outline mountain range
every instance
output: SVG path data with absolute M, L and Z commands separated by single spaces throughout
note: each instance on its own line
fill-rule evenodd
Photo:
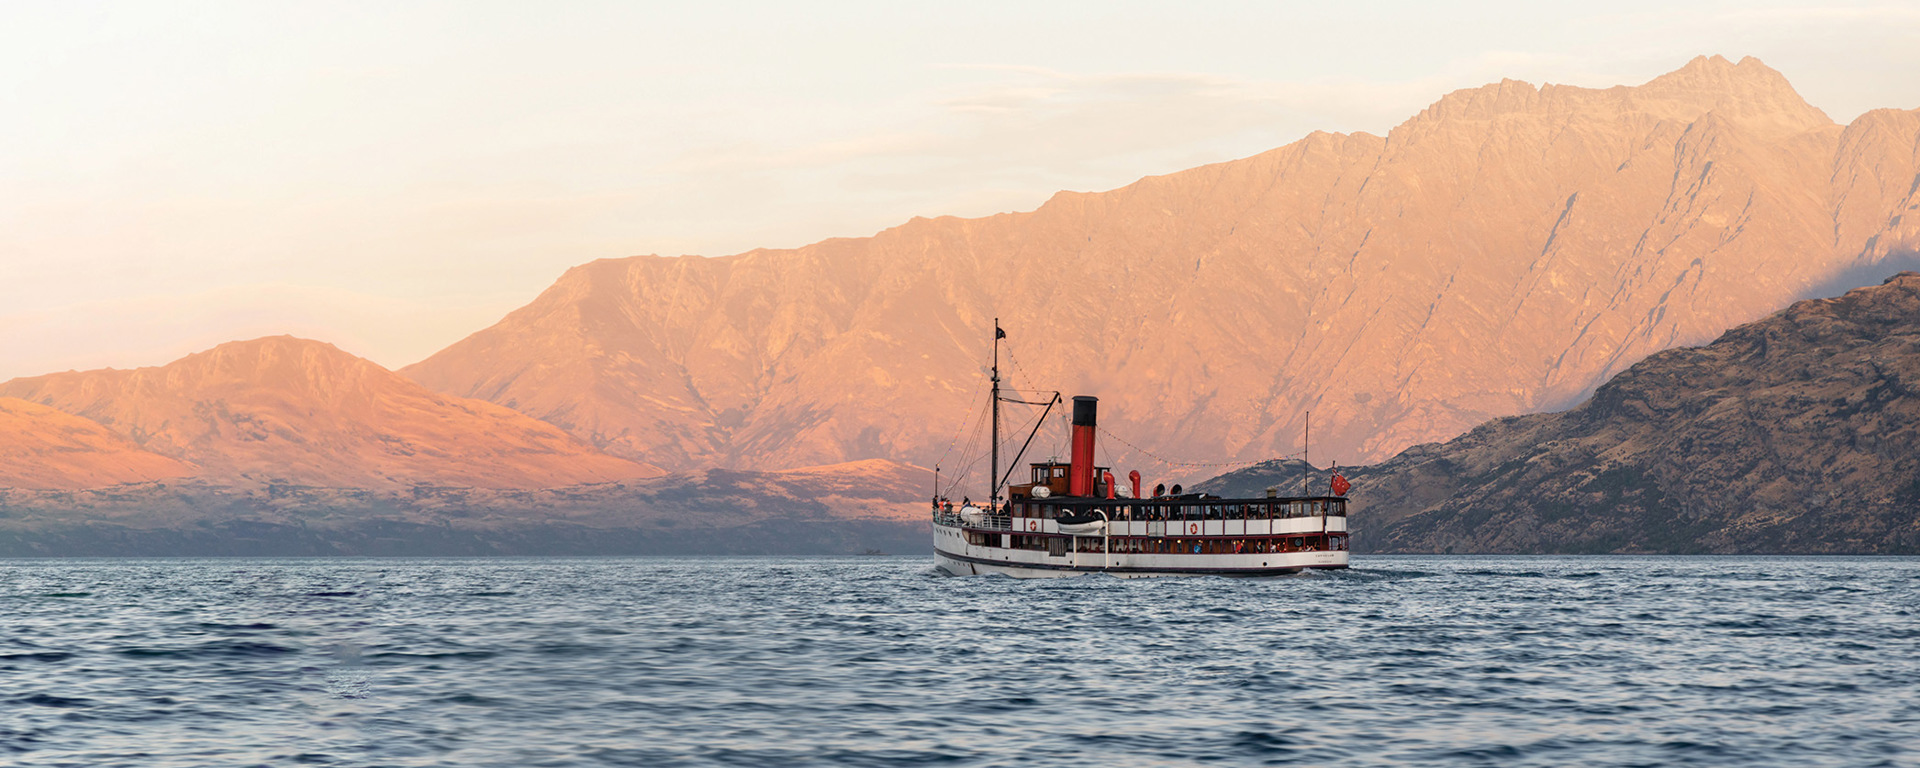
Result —
M 1920 272 L 1902 272 L 1879 286 L 1857 289 L 1837 298 L 1801 301 L 1763 320 L 1733 329 L 1706 346 L 1661 351 L 1614 377 L 1586 401 L 1566 411 L 1497 419 L 1444 443 L 1415 446 L 1378 465 L 1342 469 L 1353 480 L 1355 547 L 1376 552 L 1534 553 L 1559 552 L 1654 553 L 1920 553 Z M 1256 493 L 1267 484 L 1292 486 L 1302 477 L 1297 463 L 1236 471 L 1202 486 L 1219 494 Z
M 676 470 L 714 466 L 773 468 L 881 457 L 934 465 L 982 391 L 994 318 L 1008 328 L 1013 382 L 1032 389 L 1098 394 L 1112 434 L 1176 461 L 1253 459 L 1298 453 L 1309 410 L 1317 454 L 1351 462 L 1384 460 L 1406 446 L 1451 437 L 1489 418 L 1568 406 L 1647 353 L 1697 342 L 1868 270 L 1876 281 L 1920 245 L 1920 113 L 1878 110 L 1841 127 L 1799 97 L 1781 75 L 1758 61 L 1703 57 L 1640 86 L 1597 89 L 1508 81 L 1450 94 L 1385 135 L 1320 133 L 1253 157 L 1141 180 L 1107 193 L 1060 193 L 1034 211 L 974 219 L 917 219 L 875 235 L 719 258 L 645 256 L 593 262 L 570 270 L 536 300 L 497 323 L 400 372 L 435 390 L 497 403 L 559 426 L 610 453 Z M 1153 459 L 1109 442 L 1117 460 L 1153 467 Z
M 386 525 L 500 536 L 517 513 L 527 526 L 503 552 L 598 531 L 645 549 L 662 541 L 650 510 L 683 510 L 703 536 L 775 541 L 740 528 L 819 519 L 889 520 L 925 501 L 925 466 L 984 485 L 978 466 L 955 454 L 981 410 L 994 323 L 1008 329 L 1000 370 L 1015 388 L 1101 396 L 1103 463 L 1191 481 L 1192 464 L 1298 455 L 1310 413 L 1315 457 L 1385 466 L 1489 420 L 1570 407 L 1649 354 L 1710 339 L 1800 298 L 1834 294 L 1920 259 L 1920 111 L 1875 110 L 1842 127 L 1800 98 L 1781 75 L 1756 60 L 1702 57 L 1645 84 L 1598 89 L 1507 81 L 1452 93 L 1384 135 L 1319 133 L 1256 156 L 1153 177 L 1104 193 L 1061 192 L 1033 211 L 978 218 L 918 218 L 874 235 L 714 258 L 640 256 L 591 262 L 570 270 L 530 304 L 422 361 L 393 372 L 327 344 L 287 336 L 231 342 L 160 367 L 64 372 L 0 382 L 0 514 L 19 551 L 38 551 L 34 531 L 76 530 L 69 542 L 110 541 L 83 531 L 93 513 L 136 526 L 263 524 L 291 543 L 310 519 L 334 526 L 320 551 L 380 549 Z M 845 504 L 795 505 L 793 494 L 866 486 Z M 782 500 L 738 521 L 699 504 L 756 508 L 753 487 Z M 1047 428 L 1031 457 L 1063 452 L 1064 429 Z M 1469 545 L 1407 533 L 1404 547 Z M 1012 433 L 1034 415 L 1014 410 Z
M 67 414 L 67 422 L 90 423 L 124 438 L 116 444 L 98 440 L 88 446 L 107 465 L 110 457 L 143 455 L 172 461 L 127 462 L 126 481 L 148 480 L 189 474 L 220 482 L 368 488 L 403 488 L 417 485 L 498 488 L 548 487 L 659 476 L 659 468 L 606 455 L 554 426 L 490 403 L 432 392 L 373 363 L 320 342 L 287 336 L 224 344 L 160 367 L 61 373 L 0 382 L 0 396 L 16 398 Z M 59 487 L 90 487 L 91 463 L 69 476 L 50 475 L 39 484 Z

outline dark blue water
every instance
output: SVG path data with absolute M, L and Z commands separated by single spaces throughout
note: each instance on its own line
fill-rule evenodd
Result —
M 920 558 L 789 559 L 0 561 L 0 764 L 34 766 L 380 765 L 384 766 L 1223 765 L 1920 765 L 1920 559 L 1532 558 L 1358 558 L 1352 572 L 1266 580 L 942 579 Z

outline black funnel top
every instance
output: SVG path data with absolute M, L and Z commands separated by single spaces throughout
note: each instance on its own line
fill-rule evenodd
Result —
M 1077 426 L 1096 426 L 1096 419 L 1098 398 L 1093 396 L 1074 396 L 1073 401 L 1073 410 L 1071 424 Z

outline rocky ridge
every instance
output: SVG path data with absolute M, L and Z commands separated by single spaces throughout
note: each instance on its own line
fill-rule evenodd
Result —
M 1803 301 L 1761 321 L 1733 329 L 1707 346 L 1664 351 L 1621 373 L 1572 410 L 1494 420 L 1448 442 L 1416 446 L 1383 463 L 1344 470 L 1354 483 L 1356 546 L 1373 552 L 1855 553 L 1920 554 L 1920 273 L 1904 272 L 1875 287 L 1857 289 L 1837 298 Z M 1217 492 L 1238 492 L 1298 478 L 1298 465 L 1235 472 L 1205 485 Z
M 59 373 L 0 382 L 0 394 L 66 414 L 68 423 L 87 422 L 167 461 L 153 464 L 156 473 L 189 464 L 193 475 L 216 484 L 282 484 L 374 489 L 456 485 L 483 488 L 540 488 L 661 475 L 658 468 L 607 455 L 550 425 L 490 403 L 432 392 L 375 364 L 323 343 L 286 336 L 228 343 L 156 368 Z M 68 478 L 59 487 L 84 488 L 110 476 Z M 180 476 L 171 469 L 164 475 L 115 477 L 132 480 Z M 21 436 L 9 429 L 4 442 L 13 445 Z
M 401 373 L 441 392 L 488 400 L 552 423 L 614 454 L 675 469 L 723 467 L 773 468 L 886 456 L 931 466 L 980 389 L 991 323 L 999 316 L 1011 334 L 1009 373 L 1022 386 L 1101 395 L 1107 428 L 1164 456 L 1198 461 L 1295 454 L 1305 412 L 1313 411 L 1316 454 L 1354 462 L 1385 459 L 1407 446 L 1451 437 L 1489 418 L 1568 406 L 1646 354 L 1714 336 L 1858 272 L 1920 251 L 1920 113 L 1882 110 L 1840 127 L 1801 99 L 1782 76 L 1757 61 L 1703 57 L 1646 84 L 1598 89 L 1508 81 L 1449 94 L 1385 136 L 1319 133 L 1262 155 L 1152 178 L 1107 193 L 1062 192 L 1035 211 L 972 219 L 917 219 L 875 235 L 719 258 L 641 257 L 598 261 L 572 269 L 530 305 Z M 1118 452 L 1114 460 L 1153 469 L 1151 458 Z
M 490 403 L 440 395 L 330 345 L 287 336 L 228 344 L 156 368 L 75 372 L 5 382 L 0 395 L 0 557 L 49 556 L 723 554 L 846 554 L 870 550 L 917 551 L 926 545 L 923 498 L 929 479 L 921 468 L 879 460 L 769 472 L 712 469 L 674 474 L 606 455 L 555 427 Z
M 11 397 L 0 397 L 0 488 L 18 488 L 38 490 L 99 487 L 186 477 L 196 473 L 193 466 L 147 451 L 94 422 L 46 406 Z

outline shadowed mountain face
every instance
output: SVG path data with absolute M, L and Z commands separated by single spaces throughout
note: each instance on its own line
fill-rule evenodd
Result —
M 1347 470 L 1354 483 L 1356 543 L 1372 551 L 1449 552 L 1523 552 L 1920 553 L 1920 272 L 1903 272 L 1880 286 L 1855 290 L 1839 298 L 1804 301 L 1764 320 L 1734 329 L 1706 347 L 1662 351 L 1620 374 L 1572 411 L 1498 419 L 1446 443 L 1415 446 L 1383 464 Z M 1298 479 L 1297 466 L 1234 473 L 1208 483 L 1224 493 Z
M 1843 128 L 1800 99 L 1780 75 L 1752 58 L 1734 64 L 1715 56 L 1640 86 L 1590 89 L 1509 81 L 1450 94 L 1385 136 L 1320 134 L 1254 157 L 1152 178 L 1106 193 L 1061 193 L 1036 211 L 977 219 L 918 219 L 870 237 L 714 258 L 631 257 L 573 268 L 533 303 L 402 373 L 436 390 L 495 402 L 562 427 L 610 452 L 672 468 L 798 466 L 881 456 L 932 465 L 982 387 L 992 318 L 1009 328 L 1015 384 L 1101 395 L 1106 428 L 1165 457 L 1203 461 L 1296 453 L 1304 411 L 1313 411 L 1315 456 L 1354 462 L 1383 459 L 1409 445 L 1450 437 L 1489 418 L 1565 406 L 1650 352 L 1709 339 L 1858 270 L 1920 249 L 1920 112 L 1876 111 Z
M 147 451 L 94 422 L 41 405 L 14 398 L 0 396 L 0 488 L 47 489 L 91 488 L 127 483 L 137 483 L 189 476 L 195 473 L 193 466 Z
M 194 464 L 196 476 L 224 483 L 285 483 L 339 487 L 386 488 L 427 484 L 488 488 L 547 487 L 660 475 L 656 468 L 609 456 L 550 425 L 493 404 L 435 393 L 383 368 L 323 343 L 282 336 L 228 344 L 155 368 L 74 372 L 13 380 L 0 385 L 0 396 L 16 397 L 91 420 L 129 439 L 143 451 Z

